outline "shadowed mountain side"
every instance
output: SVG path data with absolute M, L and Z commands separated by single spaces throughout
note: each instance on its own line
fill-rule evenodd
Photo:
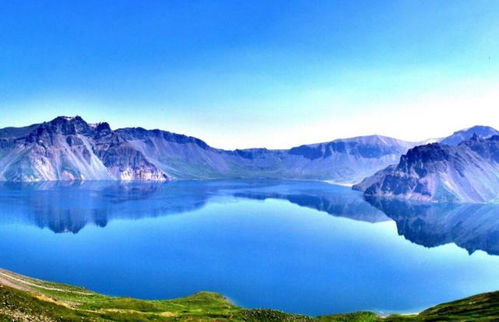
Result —
M 424 201 L 453 202 L 471 203 L 476 202 L 493 202 L 499 198 L 499 136 L 496 135 L 485 139 L 476 135 L 456 146 L 437 143 L 420 146 L 411 149 L 401 157 L 399 163 L 388 167 L 367 178 L 352 188 L 363 191 L 366 196 L 386 197 Z
M 382 211 L 396 222 L 399 234 L 414 243 L 428 247 L 434 247 L 450 243 L 454 243 L 458 246 L 467 250 L 470 254 L 478 250 L 482 250 L 492 255 L 499 255 L 499 204 L 445 204 L 413 203 L 401 200 L 371 197 L 366 197 L 367 201 Z

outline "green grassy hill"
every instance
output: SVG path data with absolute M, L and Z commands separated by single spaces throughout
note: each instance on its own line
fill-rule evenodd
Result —
M 499 320 L 499 292 L 487 293 L 433 307 L 416 315 L 394 315 L 387 317 L 382 317 L 370 312 L 361 312 L 315 317 L 283 313 L 275 310 L 257 309 L 245 309 L 235 305 L 218 293 L 200 292 L 187 297 L 170 300 L 143 300 L 106 296 L 78 287 L 34 279 L 0 269 L 0 321 L 197 321 L 201 320 L 220 321 L 304 321 L 316 320 L 321 321 L 448 321 L 464 320 L 473 321 L 477 320 L 488 321 Z

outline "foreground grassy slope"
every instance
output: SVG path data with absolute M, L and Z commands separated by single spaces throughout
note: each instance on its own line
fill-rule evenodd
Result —
M 424 311 L 417 315 L 380 317 L 373 313 L 363 312 L 316 317 L 288 314 L 273 310 L 258 309 L 250 310 L 236 306 L 219 294 L 208 292 L 200 292 L 188 297 L 169 300 L 142 300 L 127 298 L 110 297 L 81 288 L 57 283 L 47 282 L 0 270 L 0 321 L 189 321 L 204 320 L 227 321 L 343 321 L 409 321 L 476 320 L 491 321 L 499 319 L 499 292 L 487 293 L 456 301 L 439 305 Z

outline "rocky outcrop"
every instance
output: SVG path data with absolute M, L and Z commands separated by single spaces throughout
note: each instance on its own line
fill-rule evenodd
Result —
M 35 181 L 72 180 L 167 180 L 167 175 L 152 164 L 138 151 L 129 146 L 127 142 L 112 131 L 107 123 L 89 124 L 78 117 L 60 117 L 48 122 L 14 131 L 10 130 L 9 133 L 20 133 L 20 137 L 5 136 L 1 139 L 0 164 L 0 179 L 7 181 L 24 181 L 31 182 Z
M 365 179 L 360 183 L 354 186 L 354 189 L 362 190 L 368 196 L 394 197 L 424 201 L 469 202 L 484 202 L 493 201 L 499 198 L 499 136 L 494 136 L 487 139 L 480 138 L 476 135 L 469 140 L 463 142 L 457 146 L 453 146 L 437 143 L 415 147 L 411 149 L 401 157 L 399 163 L 395 166 L 391 166 Z

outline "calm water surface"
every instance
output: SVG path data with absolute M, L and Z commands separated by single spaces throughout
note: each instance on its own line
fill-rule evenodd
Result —
M 227 181 L 223 182 L 179 182 L 166 184 L 91 182 L 80 184 L 0 184 L 0 267 L 35 277 L 83 286 L 105 294 L 153 299 L 180 297 L 202 290 L 220 292 L 241 306 L 271 308 L 314 315 L 361 310 L 411 312 L 445 301 L 499 288 L 499 205 L 442 205 L 434 206 L 372 199 L 364 200 L 360 194 L 347 188 L 319 182 L 281 181 Z

